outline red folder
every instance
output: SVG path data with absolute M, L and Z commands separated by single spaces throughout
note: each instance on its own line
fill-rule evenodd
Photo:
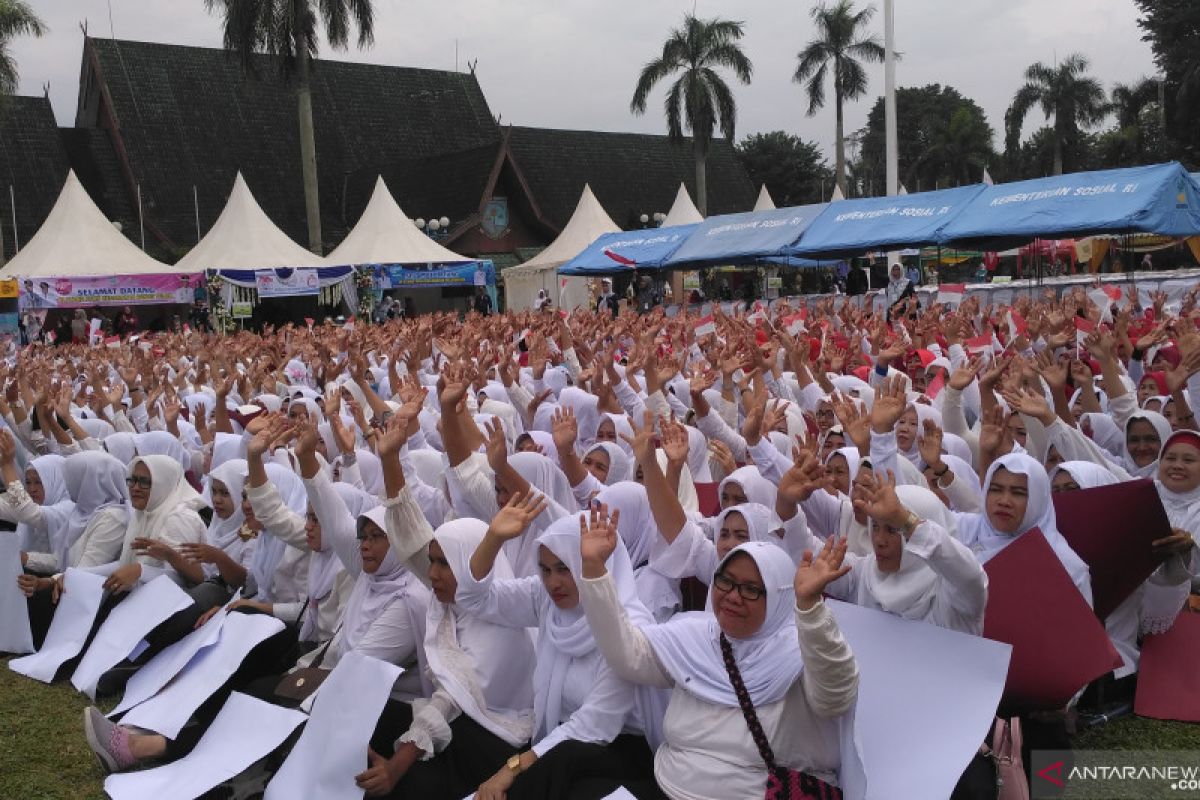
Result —
M 1174 624 L 1165 634 L 1148 636 L 1143 640 L 1134 710 L 1137 715 L 1156 719 L 1200 722 L 1200 670 L 1196 669 L 1200 661 L 1200 614 L 1183 611 L 1177 618 Z
M 1105 619 L 1147 579 L 1161 563 L 1153 554 L 1152 541 L 1171 535 L 1171 525 L 1152 481 L 1144 479 L 1090 489 L 1056 493 L 1053 497 L 1059 530 L 1070 546 L 1089 567 L 1095 612 L 1101 620 Z
M 707 517 L 714 516 L 720 512 L 718 489 L 719 484 L 714 482 L 696 483 L 694 485 L 697 493 L 699 509 L 702 514 Z
M 1061 709 L 1080 688 L 1123 664 L 1105 631 L 1039 529 L 1034 528 L 1022 535 L 984 565 L 990 582 L 983 634 L 987 638 L 1011 644 L 1013 649 L 1002 705 L 1009 715 L 1031 710 Z

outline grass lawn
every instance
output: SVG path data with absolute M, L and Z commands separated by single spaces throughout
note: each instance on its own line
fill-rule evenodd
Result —
M 82 712 L 91 702 L 67 683 L 47 686 L 9 671 L 5 658 L 0 666 L 0 798 L 27 800 L 90 800 L 103 798 L 103 773 L 86 743 L 82 731 Z M 1200 750 L 1200 725 L 1127 717 L 1081 733 L 1075 740 L 1076 748 L 1102 750 Z

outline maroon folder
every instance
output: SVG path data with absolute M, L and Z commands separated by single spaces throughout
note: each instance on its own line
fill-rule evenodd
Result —
M 694 483 L 697 494 L 699 509 L 702 514 L 707 517 L 714 516 L 720 512 L 718 489 L 719 484 L 714 482 L 706 483 Z
M 1152 481 L 1144 479 L 1090 489 L 1053 494 L 1058 529 L 1071 547 L 1089 567 L 1096 615 L 1103 621 L 1146 580 L 1161 563 L 1153 554 L 1152 541 L 1171 535 L 1171 525 Z
M 1013 648 L 1002 706 L 1011 714 L 1032 710 L 1061 709 L 1080 688 L 1123 664 L 1105 631 L 1039 529 L 1035 528 L 1025 533 L 985 564 L 990 589 L 982 634 L 987 638 L 1011 644 Z
M 1184 611 L 1176 619 L 1175 623 L 1165 634 L 1148 636 L 1143 640 L 1134 710 L 1137 715 L 1151 718 L 1192 722 L 1200 722 L 1200 656 L 1200 614 Z

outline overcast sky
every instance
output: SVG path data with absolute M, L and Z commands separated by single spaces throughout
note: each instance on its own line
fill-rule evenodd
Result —
M 452 70 L 471 61 L 478 61 L 477 74 L 491 109 L 506 123 L 531 126 L 664 133 L 663 90 L 655 92 L 644 117 L 629 113 L 629 101 L 642 65 L 657 54 L 671 27 L 678 25 L 694 3 L 669 0 L 442 0 L 424 3 L 376 0 L 376 43 L 371 50 L 321 53 L 337 59 Z M 899 86 L 947 83 L 982 105 L 1002 147 L 1002 118 L 1027 65 L 1081 51 L 1092 61 L 1092 72 L 1106 87 L 1155 73 L 1150 47 L 1141 41 L 1133 0 L 896 0 L 897 47 L 905 56 L 897 68 Z M 203 0 L 35 0 L 32 4 L 51 29 L 46 38 L 18 40 L 11 46 L 21 72 L 21 94 L 41 94 L 46 83 L 60 125 L 72 126 L 77 95 L 84 20 L 91 35 L 212 47 L 221 46 L 220 19 L 205 12 Z M 745 22 L 744 50 L 755 66 L 752 85 L 735 89 L 738 104 L 737 139 L 749 133 L 781 129 L 818 142 L 832 161 L 833 107 L 808 118 L 801 86 L 791 83 L 797 53 L 813 35 L 808 0 L 695 0 L 696 14 L 736 19 Z M 862 126 L 875 97 L 882 92 L 882 66 L 871 66 L 869 96 L 847 107 L 847 132 Z M 882 1 L 878 0 L 874 27 L 883 41 Z M 1040 111 L 1032 113 L 1026 130 L 1041 122 Z

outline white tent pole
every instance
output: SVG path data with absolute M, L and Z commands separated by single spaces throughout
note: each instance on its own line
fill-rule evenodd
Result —
M 885 0 L 885 131 L 887 196 L 895 196 L 898 191 L 898 147 L 895 75 L 895 55 L 894 0 Z
M 15 209 L 15 199 L 14 188 L 11 183 L 9 187 L 11 213 L 14 244 L 14 256 L 20 248 L 20 244 L 17 229 L 17 223 Z
M 145 252 L 144 223 L 142 197 L 140 182 L 137 186 L 139 224 L 141 243 L 141 249 Z

